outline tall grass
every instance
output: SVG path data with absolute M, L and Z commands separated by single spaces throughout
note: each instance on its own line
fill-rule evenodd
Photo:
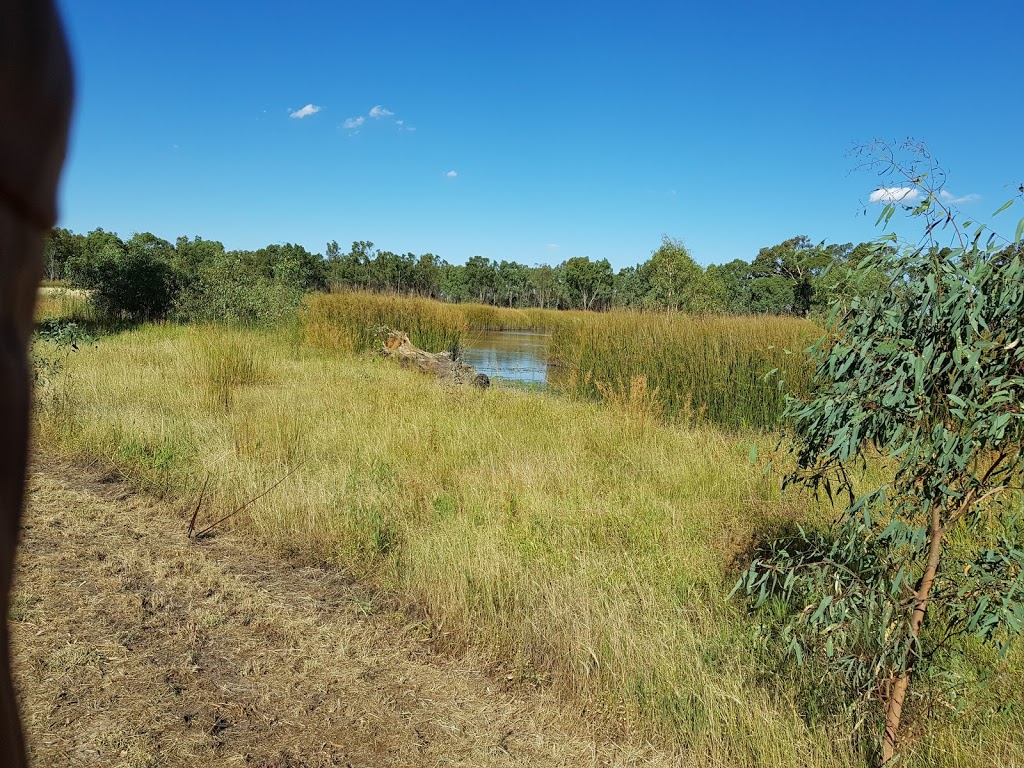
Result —
M 439 352 L 456 348 L 468 326 L 462 313 L 454 306 L 426 299 L 356 292 L 346 292 L 331 294 L 316 294 L 306 297 L 299 312 L 304 341 L 316 347 L 361 352 L 378 348 L 390 330 L 400 330 L 408 333 L 413 344 L 430 352 Z
M 536 309 L 517 309 L 478 304 L 449 304 L 429 299 L 359 292 L 340 292 L 331 294 L 317 294 L 306 297 L 300 315 L 306 341 L 317 346 L 354 351 L 364 351 L 378 346 L 386 329 L 406 331 L 415 345 L 433 352 L 448 350 L 461 341 L 469 331 L 534 330 L 548 331 L 567 322 L 580 321 L 591 313 Z
M 36 310 L 36 320 L 40 321 L 57 318 L 71 322 L 77 322 L 87 324 L 92 324 L 98 321 L 98 317 L 88 298 L 88 293 L 81 290 L 68 288 L 61 286 L 45 286 L 40 289 L 37 299 Z
M 749 441 L 708 428 L 682 428 L 651 419 L 640 392 L 605 408 L 589 402 L 504 390 L 451 389 L 382 361 L 296 346 L 267 332 L 161 326 L 121 333 L 70 357 L 66 410 L 39 412 L 38 438 L 64 453 L 105 460 L 190 512 L 207 476 L 205 520 L 233 509 L 288 475 L 279 487 L 247 508 L 236 524 L 277 551 L 304 559 L 330 562 L 404 596 L 432 628 L 434 639 L 455 649 L 471 644 L 484 649 L 512 675 L 549 685 L 638 738 L 659 736 L 688 751 L 696 765 L 849 767 L 864 762 L 840 721 L 806 725 L 785 672 L 766 665 L 747 619 L 725 598 L 734 579 L 729 562 L 761 528 L 814 513 L 804 498 L 779 499 L 775 480 L 747 461 Z M 988 761 L 1021 762 L 1024 752 L 1012 707 L 918 739 L 908 764 L 975 765 L 981 743 Z M 1019 653 L 1004 666 L 1011 703 L 1022 704 Z
M 533 308 L 519 309 L 477 304 L 462 304 L 456 305 L 466 319 L 467 323 L 471 330 L 492 331 L 520 330 L 549 331 L 559 325 L 586 317 L 590 314 L 583 312 Z
M 813 324 L 799 319 L 772 317 L 702 317 L 671 313 L 614 313 L 588 315 L 585 320 L 553 326 L 549 353 L 561 368 L 556 384 L 571 395 L 592 399 L 628 398 L 632 387 L 640 386 L 649 393 L 668 416 L 688 421 L 696 417 L 727 428 L 776 427 L 786 392 L 807 394 L 813 369 L 803 351 L 819 331 Z M 772 370 L 778 371 L 775 377 L 764 378 Z

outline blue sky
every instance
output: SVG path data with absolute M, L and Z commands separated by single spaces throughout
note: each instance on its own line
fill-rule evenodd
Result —
M 327 241 L 369 240 L 393 252 L 432 252 L 458 264 L 475 254 L 533 264 L 583 256 L 609 259 L 617 269 L 646 259 L 664 234 L 682 239 L 701 264 L 753 258 L 759 248 L 799 234 L 834 243 L 875 238 L 875 215 L 859 216 L 878 179 L 852 170 L 848 149 L 856 142 L 912 136 L 926 141 L 950 174 L 947 188 L 971 216 L 987 216 L 1011 195 L 1006 186 L 1024 180 L 1022 79 L 1019 46 L 1024 10 L 1020 2 L 840 3 L 764 3 L 342 2 L 60 0 L 76 61 L 79 97 L 62 197 L 62 225 L 83 232 L 99 226 L 126 236 L 144 230 L 172 240 L 182 234 L 221 240 L 231 249 L 291 241 L 321 253 Z

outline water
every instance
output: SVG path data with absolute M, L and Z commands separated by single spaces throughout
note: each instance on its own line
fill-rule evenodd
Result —
M 462 338 L 465 362 L 493 379 L 536 385 L 545 385 L 548 380 L 548 369 L 545 354 L 548 338 L 547 334 L 530 331 L 471 331 Z

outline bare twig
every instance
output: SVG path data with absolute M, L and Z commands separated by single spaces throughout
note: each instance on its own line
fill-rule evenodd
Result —
M 197 519 L 205 494 L 210 478 L 209 474 L 208 474 L 202 488 L 195 508 L 192 515 L 188 529 L 187 537 L 191 539 Z
M 290 476 L 296 472 L 305 462 L 301 462 L 290 470 L 272 485 L 256 496 L 247 501 L 229 513 L 195 534 L 196 539 L 201 538 L 218 526 L 237 514 L 261 498 L 265 496 L 281 484 Z

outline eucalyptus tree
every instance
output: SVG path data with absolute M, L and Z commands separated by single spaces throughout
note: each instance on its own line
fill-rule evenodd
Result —
M 1024 463 L 1024 292 L 1023 218 L 1012 243 L 1000 242 L 985 225 L 959 219 L 941 195 L 943 175 L 922 145 L 908 145 L 912 159 L 903 162 L 887 144 L 870 147 L 883 173 L 918 191 L 919 204 L 903 206 L 924 224 L 923 240 L 899 250 L 891 234 L 867 251 L 853 270 L 853 280 L 885 280 L 885 289 L 855 296 L 832 313 L 826 335 L 812 350 L 817 364 L 815 396 L 806 401 L 791 401 L 787 412 L 796 466 L 784 481 L 846 498 L 840 514 L 828 530 L 803 530 L 768 544 L 751 564 L 737 586 L 758 607 L 767 602 L 790 609 L 781 635 L 800 663 L 813 662 L 820 673 L 848 687 L 860 702 L 873 702 L 881 765 L 891 763 L 899 752 L 904 712 L 915 685 L 954 671 L 940 662 L 978 642 L 1003 648 L 1024 629 L 1024 507 L 1020 489 Z M 886 483 L 855 496 L 856 469 L 868 466 L 887 468 Z M 890 201 L 878 220 L 887 223 L 901 205 Z M 940 249 L 937 237 L 952 232 L 951 248 Z
M 557 307 L 561 291 L 563 277 L 561 268 L 545 264 L 537 264 L 530 272 L 530 289 L 539 308 Z
M 814 283 L 831 261 L 830 255 L 823 244 L 815 245 L 807 236 L 796 236 L 776 245 L 761 249 L 751 265 L 751 273 L 755 278 L 783 280 L 789 284 L 792 294 L 792 303 L 788 310 L 795 314 L 806 315 L 810 309 L 814 295 Z
M 566 289 L 570 299 L 575 307 L 586 310 L 601 308 L 601 304 L 611 299 L 614 282 L 614 273 L 608 260 L 593 261 L 588 257 L 572 257 L 561 266 L 564 277 Z

